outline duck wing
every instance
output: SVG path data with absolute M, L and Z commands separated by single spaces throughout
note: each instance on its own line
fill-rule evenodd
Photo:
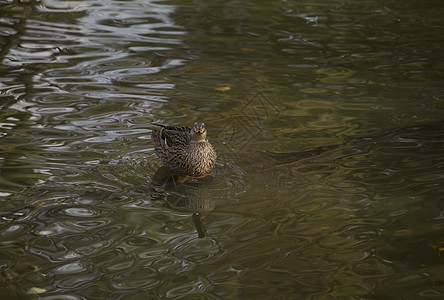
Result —
M 161 128 L 160 132 L 153 131 L 152 137 L 154 137 L 155 144 L 157 143 L 160 147 L 164 148 L 175 147 L 184 147 L 190 142 L 191 138 L 191 128 L 186 126 L 172 126 L 164 125 L 156 123 L 152 123 L 153 125 L 160 126 Z
M 153 122 L 150 124 L 164 128 L 168 130 L 179 131 L 183 131 L 191 133 L 191 128 L 186 126 L 170 126 L 157 123 Z

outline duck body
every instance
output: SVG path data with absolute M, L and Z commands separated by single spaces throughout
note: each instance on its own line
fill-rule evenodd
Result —
M 169 126 L 156 123 L 151 124 L 161 127 L 159 131 L 153 129 L 151 137 L 154 144 L 155 152 L 163 164 L 172 171 L 180 175 L 184 175 L 194 177 L 201 177 L 206 175 L 214 166 L 217 156 L 215 150 L 206 137 L 206 131 L 204 123 L 196 122 L 193 128 L 182 126 Z

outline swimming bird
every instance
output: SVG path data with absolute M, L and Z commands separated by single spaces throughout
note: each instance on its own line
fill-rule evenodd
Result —
M 203 122 L 196 122 L 193 128 L 185 126 L 169 126 L 156 123 L 151 124 L 161 127 L 159 131 L 153 129 L 151 137 L 154 144 L 155 152 L 163 164 L 169 169 L 178 175 L 189 176 L 193 178 L 198 177 L 202 177 L 208 174 L 210 170 L 214 167 L 217 156 L 214 148 L 207 139 L 207 131 Z

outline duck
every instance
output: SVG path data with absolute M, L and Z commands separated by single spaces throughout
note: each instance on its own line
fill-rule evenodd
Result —
M 180 176 L 184 176 L 194 178 L 205 177 L 215 165 L 217 155 L 215 149 L 208 140 L 207 135 L 207 131 L 203 122 L 197 121 L 192 128 L 185 126 L 170 126 L 157 123 L 150 123 L 161 128 L 158 130 L 152 129 L 151 138 L 153 142 L 156 155 L 165 166 L 173 172 Z

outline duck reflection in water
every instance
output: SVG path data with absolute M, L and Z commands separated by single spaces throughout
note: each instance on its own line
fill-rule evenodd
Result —
M 162 167 L 158 169 L 153 178 L 153 182 L 162 188 L 166 193 L 166 206 L 172 209 L 179 211 L 192 213 L 192 219 L 199 238 L 205 237 L 207 235 L 205 226 L 203 222 L 206 213 L 215 209 L 216 204 L 214 197 L 212 197 L 207 183 L 212 182 L 212 178 L 208 176 L 201 180 L 192 182 L 180 183 L 176 179 L 175 174 L 165 167 Z

